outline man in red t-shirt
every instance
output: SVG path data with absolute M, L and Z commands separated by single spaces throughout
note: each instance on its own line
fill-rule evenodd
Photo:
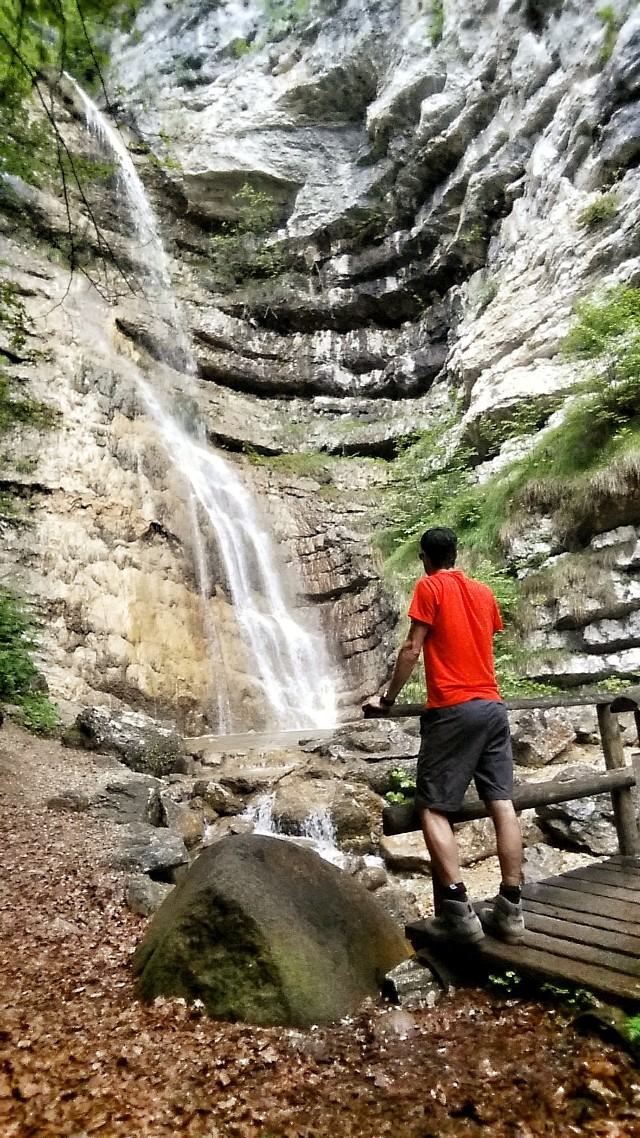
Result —
M 522 844 L 519 823 L 512 803 L 513 765 L 507 713 L 497 687 L 493 659 L 493 634 L 504 627 L 492 590 L 454 568 L 457 552 L 456 534 L 446 527 L 435 527 L 422 534 L 419 553 L 426 574 L 417 583 L 409 610 L 410 632 L 401 648 L 386 693 L 370 698 L 363 706 L 370 713 L 382 714 L 391 707 L 423 652 L 428 696 L 425 714 L 421 718 L 421 744 L 417 766 L 416 797 L 424 836 L 432 864 L 437 917 L 429 923 L 432 937 L 472 943 L 483 938 L 484 930 L 515 944 L 524 938 L 524 925 L 520 895 Z M 462 880 L 458 850 L 449 815 L 456 812 L 472 779 L 493 821 L 502 876 L 500 891 L 494 902 L 472 907 Z

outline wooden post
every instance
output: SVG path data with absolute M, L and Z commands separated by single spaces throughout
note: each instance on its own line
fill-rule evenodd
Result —
M 640 841 L 632 792 L 630 788 L 611 790 L 611 795 L 615 824 L 618 837 L 620 853 L 624 855 L 635 855 L 640 853 Z M 608 770 L 620 769 L 626 765 L 624 752 L 617 714 L 612 712 L 607 704 L 598 704 L 597 714 L 605 762 Z

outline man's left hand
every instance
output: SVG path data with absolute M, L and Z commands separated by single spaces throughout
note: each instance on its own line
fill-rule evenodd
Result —
M 373 695 L 363 702 L 362 706 L 362 710 L 365 718 L 370 718 L 383 716 L 388 714 L 390 708 L 388 704 L 384 705 L 381 703 L 381 699 L 379 695 Z

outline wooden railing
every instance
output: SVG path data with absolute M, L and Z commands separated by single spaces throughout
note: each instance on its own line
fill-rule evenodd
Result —
M 635 760 L 631 766 L 627 766 L 618 717 L 620 713 L 633 712 L 640 742 L 640 686 L 613 693 L 596 693 L 578 696 L 562 695 L 505 700 L 507 710 L 550 709 L 566 707 L 595 706 L 606 771 L 579 778 L 532 783 L 515 787 L 513 799 L 516 809 L 521 810 L 547 804 L 569 801 L 606 792 L 610 793 L 620 853 L 624 855 L 640 854 L 640 838 L 636 816 L 633 788 L 640 779 L 640 760 Z M 419 815 L 413 801 L 402 804 L 384 807 L 383 828 L 386 835 L 398 834 L 420 829 Z M 460 811 L 450 816 L 452 823 L 489 816 L 483 801 L 477 800 L 464 801 Z M 393 706 L 384 713 L 384 718 L 404 718 L 424 714 L 424 706 L 419 704 Z

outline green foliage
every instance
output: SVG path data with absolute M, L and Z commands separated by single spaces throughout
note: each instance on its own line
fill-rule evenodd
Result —
M 323 481 L 330 479 L 329 462 L 327 455 L 316 452 L 294 452 L 277 455 L 262 455 L 249 445 L 245 443 L 243 449 L 253 464 L 300 476 L 306 475 Z
M 100 74 L 108 62 L 103 45 L 106 34 L 123 20 L 132 19 L 142 0 L 129 0 L 124 4 L 119 0 L 3 0 L 0 10 L 0 173 L 14 175 L 36 184 L 59 167 L 61 160 L 52 107 L 43 76 L 68 71 L 85 87 L 90 89 L 98 87 Z M 30 97 L 33 93 L 40 115 L 34 118 Z
M 273 229 L 277 219 L 277 206 L 269 194 L 255 189 L 248 182 L 231 198 L 237 210 L 236 221 L 223 224 L 222 231 L 211 239 L 211 252 L 214 271 L 228 283 L 238 283 L 251 278 L 270 278 L 280 274 L 284 267 L 283 255 L 279 248 L 259 238 Z
M 612 5 L 608 5 L 599 10 L 598 16 L 605 28 L 605 39 L 599 57 L 600 63 L 603 65 L 609 60 L 613 52 L 622 23 L 622 21 L 615 11 Z
M 21 694 L 17 700 L 18 714 L 15 716 L 24 727 L 35 734 L 46 735 L 53 734 L 62 724 L 57 706 L 48 696 L 38 692 Z
M 579 224 L 589 229 L 595 229 L 607 223 L 617 214 L 620 202 L 618 195 L 614 192 L 609 192 L 601 195 L 581 212 L 578 219 Z
M 40 429 L 45 429 L 57 425 L 60 419 L 60 413 L 43 402 L 26 398 L 14 398 L 11 393 L 11 379 L 6 373 L 0 372 L 0 436 L 5 434 L 16 424 L 27 424 Z
M 499 283 L 495 277 L 489 277 L 483 284 L 478 294 L 476 314 L 477 315 L 484 311 L 494 299 L 498 292 L 499 288 Z
M 385 793 L 385 797 L 389 803 L 396 804 L 400 804 L 414 797 L 416 788 L 415 780 L 410 777 L 402 768 L 397 768 L 390 771 L 389 778 L 391 785 L 391 789 Z
M 596 998 L 589 990 L 571 985 L 560 985 L 545 981 L 540 987 L 540 994 L 572 1010 L 582 1010 L 592 1007 L 597 1004 Z
M 268 21 L 268 36 L 272 36 L 283 25 L 288 31 L 294 28 L 307 16 L 309 9 L 309 0 L 265 0 L 265 10 Z
M 627 1037 L 632 1044 L 640 1046 L 640 1014 L 638 1014 L 627 1018 L 625 1026 Z
M 436 46 L 440 43 L 443 34 L 444 20 L 444 0 L 431 0 L 431 20 L 429 33 L 432 44 Z
M 27 728 L 38 733 L 49 733 L 59 724 L 58 710 L 48 697 L 33 689 L 38 673 L 31 656 L 35 646 L 31 635 L 33 626 L 20 599 L 15 592 L 5 587 L 0 587 L 0 702 L 18 706 L 20 719 Z
M 230 47 L 230 53 L 233 58 L 238 59 L 246 54 L 251 52 L 251 46 L 244 38 L 238 37 L 231 42 Z
M 490 987 L 506 996 L 511 996 L 517 993 L 522 986 L 523 980 L 520 974 L 514 970 L 505 970 L 498 973 L 490 974 L 487 979 Z

